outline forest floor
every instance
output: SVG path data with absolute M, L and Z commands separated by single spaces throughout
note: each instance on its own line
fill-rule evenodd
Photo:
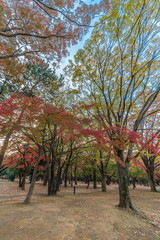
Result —
M 100 184 L 96 190 L 90 185 L 89 189 L 86 189 L 86 184 L 78 183 L 75 196 L 73 193 L 73 187 L 69 187 L 65 188 L 62 186 L 56 197 L 51 197 L 47 196 L 47 187 L 43 186 L 41 182 L 37 182 L 31 203 L 28 206 L 23 204 L 29 185 L 27 182 L 26 186 L 26 190 L 22 191 L 18 186 L 18 181 L 13 182 L 9 182 L 6 180 L 0 180 L 0 239 L 5 240 L 91 240 L 160 240 L 160 193 L 154 193 L 150 192 L 148 187 L 139 186 L 134 190 L 130 187 L 132 200 L 135 206 L 144 213 L 148 218 L 147 220 L 128 212 L 124 210 L 120 210 L 116 205 L 118 204 L 118 187 L 115 183 L 107 187 L 107 192 L 102 194 Z

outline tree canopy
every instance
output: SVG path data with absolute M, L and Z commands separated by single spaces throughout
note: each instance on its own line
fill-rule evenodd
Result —
M 159 66 L 160 58 L 159 42 L 160 16 L 159 2 L 155 1 L 123 1 L 111 1 L 109 16 L 103 16 L 100 24 L 95 27 L 92 33 L 91 39 L 87 40 L 83 49 L 78 50 L 74 58 L 74 62 L 71 62 L 67 69 L 72 78 L 73 83 L 82 99 L 83 103 L 87 100 L 88 104 L 94 105 L 94 113 L 91 109 L 90 113 L 98 122 L 99 128 L 114 127 L 119 127 L 108 132 L 112 141 L 114 136 L 120 132 L 119 128 L 128 128 L 136 132 L 144 119 L 160 111 L 160 109 L 155 107 L 155 102 L 159 95 L 160 91 Z M 118 164 L 119 183 L 120 195 L 120 206 L 135 209 L 130 200 L 128 186 L 128 171 L 130 162 L 133 152 L 132 140 L 129 145 L 122 148 L 123 143 L 121 138 L 121 144 L 118 146 L 114 146 L 118 156 L 123 164 Z M 123 190 L 126 195 L 123 195 Z M 120 138 L 117 136 L 117 140 Z
M 56 1 L 24 0 L 20 1 L 14 0 L 9 1 L 5 0 L 0 0 L 0 20 L 1 24 L 0 31 L 0 66 L 7 75 L 11 74 L 13 75 L 23 70 L 23 62 L 28 60 L 27 59 L 38 62 L 42 59 L 54 60 L 54 62 L 59 61 L 61 57 L 67 55 L 67 48 L 71 45 L 76 43 L 83 35 L 87 31 L 92 19 L 101 12 L 105 12 L 109 7 L 107 1 L 103 0 L 96 4 L 86 4 L 80 1 L 78 5 L 76 1 Z M 15 64 L 17 65 L 16 69 L 14 68 Z

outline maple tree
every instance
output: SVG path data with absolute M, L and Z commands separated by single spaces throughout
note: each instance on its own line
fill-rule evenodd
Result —
M 18 174 L 19 178 L 19 188 L 20 186 L 23 191 L 25 189 L 25 185 L 26 177 L 30 174 L 32 169 L 34 168 L 35 164 L 37 161 L 37 149 L 33 149 L 33 147 L 28 146 L 28 144 L 25 145 L 20 147 L 18 145 L 17 148 L 17 152 L 13 154 L 6 158 L 5 165 L 7 167 L 16 169 L 16 173 Z M 44 167 L 39 165 L 38 170 L 39 170 Z M 44 159 L 43 155 L 40 159 Z M 12 145 L 12 150 L 14 145 L 13 143 Z M 14 151 L 16 150 L 14 147 Z M 16 142 L 15 144 L 17 144 Z
M 82 118 L 78 119 L 78 118 L 68 113 L 64 109 L 60 109 L 50 104 L 46 103 L 41 99 L 37 97 L 27 98 L 22 95 L 21 98 L 22 101 L 22 97 L 27 100 L 27 109 L 24 113 L 23 120 L 23 127 L 19 128 L 20 134 L 16 136 L 16 144 L 18 144 L 18 137 L 20 142 L 29 142 L 35 146 L 36 146 L 36 151 L 31 148 L 27 148 L 27 151 L 23 151 L 19 148 L 20 157 L 16 156 L 18 162 L 20 158 L 23 165 L 17 167 L 24 169 L 24 182 L 28 167 L 28 163 L 32 162 L 29 166 L 34 166 L 31 184 L 29 191 L 25 200 L 25 203 L 29 203 L 33 192 L 35 183 L 37 176 L 37 172 L 42 156 L 46 163 L 45 167 L 42 165 L 42 170 L 48 170 L 48 195 L 55 195 L 59 189 L 60 181 L 64 167 L 70 164 L 71 159 L 74 151 L 85 145 L 85 140 L 87 137 L 89 141 L 87 144 L 90 149 L 94 148 L 100 152 L 112 153 L 112 158 L 114 158 L 119 165 L 126 169 L 127 163 L 122 160 L 117 151 L 126 151 L 128 145 L 128 151 L 130 150 L 131 144 L 138 145 L 140 137 L 136 132 L 125 129 L 127 128 L 114 127 L 110 127 L 100 130 L 96 130 L 92 129 L 92 125 L 90 123 L 90 128 L 87 128 L 89 121 Z M 12 119 L 17 118 L 17 112 L 20 109 L 16 110 L 11 113 Z M 100 153 L 100 160 L 103 164 L 102 156 Z M 14 157 L 14 166 L 15 164 L 15 156 Z M 102 180 L 102 185 L 104 190 L 103 182 Z M 133 156 L 129 155 L 128 158 Z M 10 101 L 12 101 L 11 97 Z
M 28 161 L 34 160 L 35 164 L 33 172 L 31 185 L 28 194 L 26 198 L 25 203 L 29 202 L 34 189 L 37 174 L 37 170 L 39 166 L 40 161 L 43 154 L 49 171 L 48 188 L 48 195 L 54 195 L 58 191 L 60 183 L 60 178 L 62 173 L 62 169 L 65 164 L 70 158 L 70 156 L 64 159 L 64 155 L 72 151 L 69 146 L 70 146 L 70 141 L 74 140 L 74 138 L 79 138 L 79 132 L 82 128 L 81 124 L 77 122 L 76 118 L 72 115 L 68 113 L 63 109 L 59 109 L 50 104 L 44 102 L 44 100 L 37 97 L 29 98 L 19 94 L 15 94 L 8 99 L 1 101 L 1 129 L 2 139 L 4 135 L 5 137 L 2 147 L 1 151 L 1 155 L 3 158 L 12 135 L 13 137 L 13 138 L 10 144 L 13 148 L 14 144 L 14 139 L 16 139 L 15 144 L 20 144 L 21 142 L 25 145 L 27 143 L 34 145 L 37 149 L 33 159 L 31 152 L 28 148 L 29 154 L 21 150 L 21 147 L 18 147 L 20 155 L 24 155 L 18 157 L 18 155 L 14 157 L 15 161 L 19 161 L 19 159 L 24 162 L 21 166 L 24 172 L 24 182 L 27 173 L 28 165 Z M 16 131 L 15 137 L 13 135 Z M 9 147 L 8 151 L 11 150 Z M 10 157 L 13 159 L 13 156 Z M 28 160 L 27 162 L 26 157 Z
M 49 116 L 49 120 L 47 123 L 49 132 L 48 134 L 50 137 L 50 141 L 48 142 L 49 146 L 48 147 L 50 152 L 48 161 L 51 166 L 51 174 L 49 174 L 48 187 L 49 185 L 48 191 L 48 195 L 55 195 L 57 192 L 59 188 L 60 183 L 60 179 L 62 175 L 62 171 L 64 168 L 64 174 L 66 179 L 69 166 L 71 167 L 71 172 L 72 170 L 72 164 L 76 154 L 75 151 L 85 145 L 85 142 L 81 140 L 81 137 L 83 137 L 83 126 L 81 121 L 79 122 L 77 118 L 70 114 L 65 111 L 61 111 L 63 110 L 61 108 L 56 116 L 54 112 Z
M 45 103 L 42 99 L 35 97 L 29 100 L 31 101 L 27 109 L 27 113 L 25 115 L 25 123 L 21 132 L 24 142 L 26 138 L 27 139 L 36 145 L 38 149 L 38 155 L 36 164 L 34 168 L 31 185 L 29 191 L 25 200 L 25 203 L 29 203 L 30 199 L 32 195 L 36 179 L 36 174 L 38 166 L 40 161 L 41 155 L 44 155 L 44 159 L 46 166 L 45 170 L 47 171 L 48 175 L 48 195 L 56 195 L 60 185 L 60 180 L 62 175 L 62 171 L 65 165 L 69 162 L 72 155 L 73 150 L 71 147 L 70 142 L 75 139 L 79 139 L 80 133 L 82 127 L 74 116 L 68 113 L 64 109 L 60 109 L 48 103 Z M 76 148 L 78 148 L 82 143 L 77 143 Z
M 0 101 L 0 110 L 1 114 L 0 119 L 0 127 L 1 127 L 0 131 L 0 135 L 2 142 L 1 148 L 0 151 L 0 167 L 2 163 L 3 162 L 4 156 L 8 146 L 9 141 L 13 133 L 18 130 L 23 126 L 23 122 L 24 112 L 26 111 L 28 102 L 29 99 L 25 97 L 22 98 L 21 95 L 17 94 L 13 94 L 11 97 L 2 101 Z
M 156 134 L 151 133 L 149 134 L 151 135 L 147 134 L 147 139 L 143 140 L 142 144 L 141 142 L 141 147 L 143 147 L 143 150 L 140 151 L 139 154 L 144 164 L 144 168 L 147 174 L 150 187 L 152 192 L 157 192 L 155 180 L 156 171 L 158 174 L 160 163 L 158 159 L 159 155 L 160 155 L 159 148 L 160 136 Z
M 14 138 L 13 134 L 18 133 L 18 135 L 16 135 L 16 144 L 18 144 L 20 140 L 24 145 L 27 141 L 28 144 L 28 139 L 26 139 L 24 134 L 22 133 L 31 125 L 28 125 L 32 123 L 32 125 L 36 126 L 36 122 L 37 122 L 39 118 L 39 114 L 41 114 L 43 100 L 39 99 L 36 97 L 32 98 L 28 98 L 23 95 L 18 94 L 14 94 L 8 99 L 6 99 L 0 102 L 1 110 L 1 132 L 2 140 L 4 137 L 3 143 L 1 149 L 1 164 L 2 162 L 5 154 L 10 140 L 11 140 L 12 135 Z M 35 140 L 32 138 L 34 145 L 36 145 L 38 150 L 37 151 L 37 156 L 32 178 L 33 180 L 31 184 L 29 194 L 31 195 L 33 191 L 36 178 L 37 171 L 41 158 L 42 149 L 41 145 L 37 142 L 36 143 L 36 139 L 43 139 L 43 136 L 39 136 L 38 131 L 36 131 L 36 136 Z M 25 181 L 25 176 L 23 177 L 24 181 Z M 34 127 L 31 129 L 35 130 Z M 22 169 L 25 169 L 25 165 L 24 168 Z M 26 171 L 25 174 L 26 176 Z
M 122 128 L 126 127 L 133 131 L 137 131 L 144 117 L 150 114 L 150 117 L 156 109 L 152 109 L 152 105 L 158 96 L 160 91 L 159 74 L 159 62 L 160 58 L 158 42 L 159 40 L 159 28 L 160 16 L 158 1 L 143 1 L 111 1 L 109 14 L 107 20 L 105 20 L 93 30 L 91 39 L 86 41 L 84 48 L 78 51 L 74 58 L 74 62 L 71 62 L 66 71 L 73 75 L 72 79 L 73 84 L 80 93 L 81 98 L 88 98 L 88 104 L 94 104 L 97 112 L 99 116 L 99 120 L 104 128 L 115 126 Z M 117 163 L 119 179 L 119 189 L 120 199 L 119 206 L 122 208 L 132 209 L 136 210 L 132 203 L 129 192 L 128 183 L 128 172 L 130 160 L 132 153 L 132 141 L 130 141 L 130 147 L 126 149 L 116 145 L 115 150 L 122 163 Z M 115 131 L 109 130 L 111 142 Z M 106 18 L 104 16 L 101 20 Z
M 109 7 L 107 0 L 102 0 L 98 3 L 94 4 L 86 4 L 80 1 L 78 5 L 75 0 L 55 1 L 50 0 L 46 2 L 39 0 L 24 0 L 20 1 L 14 0 L 9 1 L 7 0 L 0 0 L 0 20 L 1 24 L 0 31 L 0 66 L 4 73 L 8 76 L 10 75 L 15 76 L 19 74 L 19 72 L 23 72 L 24 66 L 24 62 L 29 61 L 27 60 L 39 62 L 44 58 L 50 61 L 54 59 L 54 62 L 59 61 L 59 59 L 67 54 L 67 48 L 71 45 L 76 43 L 87 31 L 92 19 L 101 12 L 107 12 Z
M 155 177 L 159 170 L 159 135 L 160 131 L 159 127 L 159 119 L 160 115 L 159 110 L 159 97 L 157 97 L 156 101 L 153 103 L 151 108 L 143 120 L 140 127 L 139 126 L 139 131 L 141 134 L 141 139 L 142 141 L 139 146 L 137 150 L 138 150 L 137 156 L 142 159 L 144 167 L 144 169 L 146 172 L 148 177 L 148 181 L 151 189 L 151 191 L 158 191 L 156 190 Z

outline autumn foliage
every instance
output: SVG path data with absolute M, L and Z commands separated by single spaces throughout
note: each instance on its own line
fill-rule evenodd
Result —
M 59 61 L 62 56 L 66 56 L 68 47 L 71 45 L 76 43 L 87 31 L 92 19 L 101 12 L 107 13 L 109 7 L 108 2 L 103 0 L 96 4 L 92 4 L 88 5 L 82 2 L 77 5 L 77 2 L 72 0 L 64 1 L 52 1 L 50 0 L 46 2 L 38 0 L 26 0 L 20 1 L 14 0 L 10 1 L 4 0 L 0 0 L 0 20 L 1 24 L 0 29 L 0 65 L 3 73 L 9 77 L 9 75 L 18 75 L 19 73 L 24 71 L 24 61 L 20 61 L 24 58 L 17 58 L 23 56 L 25 57 L 25 61 L 40 62 L 44 57 L 55 62 Z

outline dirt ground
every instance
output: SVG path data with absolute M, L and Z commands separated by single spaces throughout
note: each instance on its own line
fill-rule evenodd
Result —
M 131 187 L 131 195 L 133 203 L 137 208 L 145 213 L 150 220 L 146 220 L 133 214 L 115 207 L 118 203 L 118 186 L 113 184 L 107 187 L 107 193 L 102 193 L 99 184 L 98 189 L 93 189 L 92 184 L 88 190 L 85 184 L 79 183 L 76 189 L 76 193 L 74 196 L 72 187 L 64 188 L 62 185 L 60 191 L 56 197 L 47 197 L 47 188 L 43 186 L 41 182 L 37 182 L 33 197 L 31 203 L 28 205 L 24 205 L 23 201 L 26 195 L 29 184 L 26 184 L 26 190 L 24 191 L 18 188 L 18 182 L 9 182 L 6 180 L 0 180 L 0 240 L 56 240 L 160 240 L 160 193 L 151 193 L 148 187 L 139 186 L 133 191 Z

